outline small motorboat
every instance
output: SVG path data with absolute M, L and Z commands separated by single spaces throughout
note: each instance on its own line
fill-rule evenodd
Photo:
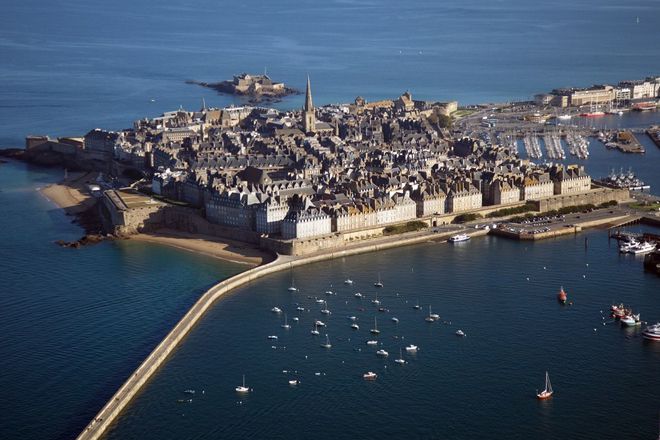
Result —
M 290 380 L 288 381 L 289 385 L 293 386 L 297 386 L 300 382 L 299 380 L 295 379 L 294 380 Z
M 353 279 L 352 281 L 349 277 L 348 279 L 344 280 L 344 284 L 348 285 L 352 285 L 353 283 Z
M 273 307 L 271 310 L 271 312 L 276 313 L 280 313 L 283 311 L 278 307 Z
M 567 295 L 562 286 L 557 296 L 558 301 L 562 304 L 566 304 L 567 299 Z
M 305 311 L 305 308 L 301 306 L 299 306 L 295 309 L 298 311 Z
M 622 325 L 630 327 L 639 325 L 642 323 L 639 319 L 639 314 L 635 315 L 630 315 L 630 314 L 624 316 L 620 318 L 620 321 Z
M 363 295 L 359 292 L 358 292 L 354 294 L 354 297 L 358 298 L 362 298 Z
M 553 395 L 553 391 L 548 372 L 546 370 L 545 389 L 539 393 L 538 394 L 538 391 L 536 395 L 538 400 L 544 400 L 549 398 Z
M 418 350 L 418 346 L 412 344 L 408 346 L 407 345 L 406 350 L 408 352 L 416 352 Z
M 376 380 L 377 376 L 377 374 L 373 372 L 370 371 L 364 374 L 363 375 L 363 379 L 368 380 Z
M 643 338 L 654 341 L 660 341 L 660 323 L 656 323 L 656 324 L 646 327 L 642 333 Z
M 359 330 L 359 325 L 355 323 L 353 323 L 352 325 L 351 323 L 351 328 L 355 330 Z
M 460 329 L 456 331 L 456 335 L 460 337 L 463 337 L 467 335 Z
M 392 317 L 391 320 L 392 321 L 395 323 L 399 323 L 399 319 L 395 317 Z
M 326 324 L 323 322 L 319 320 L 316 320 L 315 323 L 316 326 L 320 327 L 324 327 Z
M 378 343 L 378 341 L 374 340 L 370 340 L 366 341 L 366 344 L 369 345 L 377 345 Z
M 612 317 L 616 318 L 614 319 L 619 319 L 623 317 L 627 314 L 627 311 L 622 302 L 621 304 L 617 305 L 612 305 L 611 307 L 611 311 Z
M 355 321 L 357 319 L 356 316 L 349 316 L 348 319 L 352 321 Z
M 464 233 L 462 233 L 450 237 L 448 240 L 448 241 L 452 243 L 461 242 L 465 241 L 470 240 L 470 236 Z
M 292 318 L 294 322 L 298 322 L 299 321 L 299 317 L 294 317 Z
M 376 353 L 378 356 L 382 356 L 385 357 L 389 356 L 389 354 L 386 350 L 382 349 L 381 349 L 376 352 Z
M 196 391 L 191 389 L 187 389 L 183 391 L 186 394 L 195 394 L 196 392 Z
M 321 304 L 325 303 L 325 300 L 323 299 L 316 299 L 316 303 Z
M 277 340 L 278 338 L 278 336 L 274 335 L 271 335 L 267 336 L 267 339 L 272 340 Z
M 333 292 L 329 290 L 324 293 L 327 295 L 333 295 Z

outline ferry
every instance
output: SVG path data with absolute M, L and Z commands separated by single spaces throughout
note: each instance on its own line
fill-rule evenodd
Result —
M 641 102 L 633 105 L 632 108 L 635 111 L 645 111 L 654 110 L 657 108 L 657 104 L 653 101 L 649 101 L 645 102 Z
M 590 118 L 601 117 L 605 116 L 605 112 L 599 111 L 591 111 L 589 112 L 581 113 L 580 116 L 583 117 Z
M 448 241 L 453 243 L 457 242 L 461 242 L 465 241 L 470 240 L 470 236 L 466 234 L 462 233 L 463 234 L 458 234 L 450 237 L 448 240 Z
M 642 333 L 643 338 L 650 340 L 656 341 L 660 341 L 660 323 L 656 323 L 656 324 L 646 327 Z

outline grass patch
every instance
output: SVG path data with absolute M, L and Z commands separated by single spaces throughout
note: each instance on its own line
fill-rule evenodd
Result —
M 487 214 L 486 217 L 491 218 L 500 217 L 523 213 L 535 210 L 535 205 L 529 202 L 524 205 L 516 207 L 508 208 L 504 208 Z
M 385 227 L 383 230 L 384 235 L 391 235 L 400 234 L 408 232 L 412 232 L 417 231 L 428 228 L 427 224 L 421 221 L 413 221 L 400 225 L 393 225 Z
M 459 224 L 469 222 L 482 218 L 484 217 L 480 214 L 474 213 L 464 213 L 466 214 L 461 214 L 455 217 L 452 223 Z
M 660 209 L 660 202 L 649 203 L 647 202 L 643 202 L 641 203 L 633 203 L 629 204 L 630 207 L 637 210 L 646 211 L 650 212 L 651 211 L 659 211 Z

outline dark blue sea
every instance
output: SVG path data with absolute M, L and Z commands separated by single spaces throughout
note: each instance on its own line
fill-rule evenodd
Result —
M 457 246 L 427 244 L 318 264 L 263 279 L 234 292 L 216 305 L 114 426 L 108 438 L 385 438 L 655 438 L 658 423 L 660 346 L 644 343 L 635 331 L 625 331 L 602 315 L 613 301 L 623 301 L 642 313 L 643 320 L 660 321 L 660 279 L 643 272 L 639 258 L 619 256 L 604 230 L 530 245 L 485 237 Z M 184 82 L 188 79 L 216 81 L 244 71 L 263 72 L 301 89 L 309 73 L 316 104 L 351 101 L 359 94 L 370 100 L 395 97 L 409 89 L 415 98 L 474 102 L 519 100 L 556 87 L 608 82 L 660 74 L 660 6 L 655 0 L 526 2 L 522 1 L 361 1 L 127 2 L 26 0 L 3 3 L 0 24 L 0 147 L 21 146 L 26 134 L 80 135 L 95 127 L 118 129 L 130 126 L 133 120 L 182 107 L 239 105 L 243 102 Z M 69 439 L 75 436 L 132 371 L 208 286 L 246 268 L 143 242 L 107 242 L 77 250 L 57 248 L 53 240 L 78 238 L 82 231 L 36 190 L 61 178 L 61 171 L 0 163 L 0 390 L 0 439 Z M 660 150 L 642 135 L 646 156 L 626 156 L 594 142 L 586 166 L 594 177 L 628 167 L 660 191 Z M 338 292 L 328 297 L 327 331 L 333 347 L 325 351 L 309 332 L 326 290 Z M 379 339 L 391 356 L 383 361 L 364 342 L 375 314 L 382 332 Z M 643 126 L 660 118 L 655 114 L 603 118 L 607 126 Z M 533 399 L 548 369 L 557 395 L 545 404 Z M 403 366 L 394 363 L 401 345 L 417 343 L 421 350 Z M 412 306 L 417 301 L 441 315 L 443 321 L 428 325 Z M 378 295 L 389 312 L 376 312 L 370 302 L 379 272 L 385 285 Z M 269 311 L 276 304 L 286 311 L 293 327 L 285 333 L 280 318 Z M 244 373 L 254 392 L 241 398 L 233 391 Z M 562 284 L 575 304 L 560 308 L 554 296 Z M 275 104 L 282 109 L 301 106 L 300 95 Z M 360 379 L 367 369 L 380 374 L 373 384 Z M 191 403 L 179 403 L 185 389 L 196 389 Z M 347 315 L 356 315 L 361 330 L 351 331 Z M 297 294 L 286 291 L 292 277 L 301 290 Z M 308 309 L 294 322 L 296 303 Z M 368 297 L 359 304 L 352 294 L 358 289 Z M 356 281 L 352 289 L 341 283 L 348 276 Z M 302 381 L 295 389 L 287 384 L 292 377 Z M 466 339 L 453 335 L 459 327 L 467 333 Z M 276 344 L 265 337 L 279 335 Z

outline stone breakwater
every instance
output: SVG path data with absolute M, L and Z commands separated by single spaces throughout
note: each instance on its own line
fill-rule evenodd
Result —
M 300 258 L 280 256 L 274 261 L 265 265 L 254 268 L 232 277 L 217 284 L 203 294 L 200 298 L 150 354 L 131 375 L 78 436 L 76 440 L 95 440 L 100 438 L 168 357 L 217 299 L 226 293 L 245 284 L 270 274 L 296 267 L 317 262 L 375 251 L 447 238 L 456 232 L 449 232 L 445 234 L 437 234 L 432 237 L 427 235 L 411 238 L 393 238 L 385 242 L 375 243 L 357 246 L 340 251 L 309 256 Z M 487 231 L 483 230 L 470 231 L 470 236 L 486 235 Z

